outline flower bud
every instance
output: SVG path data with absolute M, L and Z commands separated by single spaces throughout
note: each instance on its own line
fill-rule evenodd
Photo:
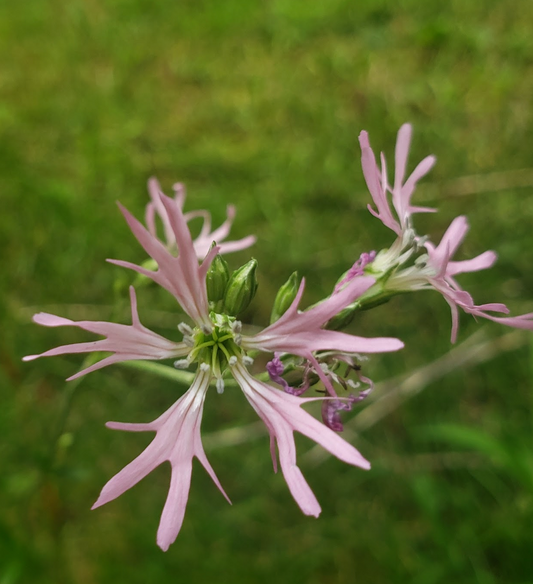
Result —
M 299 285 L 298 284 L 298 277 L 297 272 L 294 272 L 284 284 L 280 288 L 277 293 L 272 310 L 270 321 L 271 324 L 278 320 L 288 309 L 294 300 L 297 294 Z
M 208 300 L 215 305 L 224 299 L 224 293 L 229 280 L 229 268 L 227 263 L 223 257 L 218 253 L 213 260 L 209 269 L 206 275 L 206 284 Z
M 254 297 L 258 286 L 256 275 L 257 261 L 253 259 L 232 273 L 227 285 L 224 298 L 224 312 L 229 315 L 236 316 L 247 308 Z

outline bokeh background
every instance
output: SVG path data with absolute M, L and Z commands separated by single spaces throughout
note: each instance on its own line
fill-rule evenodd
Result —
M 147 201 L 146 179 L 155 174 L 167 191 L 179 179 L 188 187 L 187 209 L 209 208 L 219 223 L 229 202 L 238 206 L 234 237 L 257 234 L 255 249 L 228 257 L 234 268 L 253 256 L 259 260 L 259 292 L 247 317 L 258 325 L 267 322 L 275 292 L 295 268 L 308 279 L 306 303 L 322 298 L 361 252 L 390 245 L 392 234 L 368 214 L 357 137 L 362 128 L 369 131 L 372 145 L 392 159 L 396 130 L 408 120 L 415 128 L 411 165 L 433 152 L 439 163 L 417 192 L 417 202 L 440 207 L 437 215 L 417 217 L 417 230 L 438 239 L 454 216 L 468 213 L 472 229 L 459 257 L 468 258 L 490 248 L 500 255 L 496 268 L 461 280 L 479 302 L 506 301 L 515 314 L 533 310 L 533 7 L 530 0 L 417 1 L 361 0 L 170 1 L 164 0 L 12 0 L 0 4 L 0 244 L 2 249 L 0 363 L 0 584 L 69 584 L 211 582 L 301 583 L 524 584 L 533 582 L 532 352 L 529 334 L 462 316 L 458 349 L 451 353 L 449 310 L 440 296 L 428 292 L 400 298 L 358 317 L 351 330 L 367 336 L 398 336 L 407 343 L 403 353 L 373 358 L 364 371 L 380 383 L 372 400 L 347 417 L 346 435 L 374 464 L 368 473 L 321 455 L 308 440 L 298 440 L 301 466 L 323 506 L 319 520 L 302 516 L 280 475 L 272 473 L 267 440 L 242 396 L 236 390 L 208 399 L 203 426 L 208 456 L 234 503 L 230 508 L 197 463 L 185 523 L 176 543 L 164 555 L 155 544 L 155 535 L 168 484 L 170 470 L 163 466 L 118 500 L 92 513 L 90 508 L 105 481 L 141 451 L 151 437 L 105 430 L 106 420 L 147 421 L 156 417 L 186 389 L 175 383 L 118 365 L 92 374 L 75 386 L 62 381 L 81 366 L 76 355 L 22 364 L 21 356 L 90 337 L 78 331 L 38 328 L 30 315 L 42 309 L 69 317 L 127 321 L 128 314 L 115 305 L 132 276 L 104 262 L 109 257 L 139 262 L 146 258 L 114 205 L 119 200 L 140 217 Z M 140 292 L 141 317 L 148 326 L 175 338 L 180 315 L 168 293 L 147 288 Z

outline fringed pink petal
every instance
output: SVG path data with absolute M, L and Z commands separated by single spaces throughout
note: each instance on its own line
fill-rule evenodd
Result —
M 417 182 L 427 174 L 433 167 L 436 161 L 436 157 L 432 156 L 428 156 L 421 161 L 417 166 L 406 182 L 403 186 L 400 191 L 402 210 L 404 214 L 410 214 L 414 211 L 414 207 L 410 207 L 410 200 L 415 189 Z
M 184 213 L 184 218 L 187 223 L 196 218 L 202 218 L 203 222 L 200 234 L 199 234 L 198 238 L 201 239 L 208 237 L 211 231 L 211 215 L 208 211 L 204 210 L 197 210 Z M 194 245 L 196 250 L 196 241 L 195 240 Z
M 485 318 L 503 325 L 518 329 L 533 330 L 533 313 L 529 313 L 513 317 L 498 317 L 490 315 L 485 313 L 481 314 L 476 313 L 475 316 L 482 316 Z
M 132 432 L 138 432 L 155 431 L 157 430 L 153 427 L 153 423 L 126 423 L 110 421 L 105 424 L 107 428 L 115 430 L 125 431 Z
M 283 336 L 301 331 L 310 331 L 318 329 L 341 310 L 358 298 L 375 283 L 375 279 L 367 276 L 360 276 L 355 278 L 342 289 L 319 304 L 302 313 L 297 310 L 304 290 L 306 280 L 302 278 L 297 295 L 288 310 L 274 323 L 259 333 L 256 338 L 266 338 L 273 336 Z
M 189 390 L 159 418 L 147 424 L 136 424 L 116 422 L 110 422 L 106 425 L 113 429 L 137 432 L 156 431 L 156 436 L 144 451 L 106 484 L 93 509 L 114 499 L 133 486 L 156 467 L 166 461 L 170 461 L 172 470 L 169 492 L 162 514 L 157 539 L 158 544 L 165 551 L 176 538 L 183 522 L 190 485 L 193 457 L 197 457 L 226 499 L 230 502 L 206 457 L 201 441 L 200 428 L 204 402 L 211 376 L 210 372 L 199 370 Z
M 501 303 L 485 303 L 487 304 L 477 305 L 472 308 L 476 310 L 497 312 L 507 314 L 511 313 L 509 309 L 505 304 Z
M 333 316 L 360 296 L 374 284 L 375 280 L 371 277 L 359 276 L 348 283 L 344 288 L 316 306 L 304 312 L 299 312 L 297 308 L 302 296 L 305 284 L 303 278 L 293 303 L 281 318 L 255 336 L 243 336 L 242 345 L 245 349 L 255 349 L 274 352 L 279 351 L 287 352 L 306 357 L 311 351 L 326 350 L 335 350 L 343 352 L 363 352 L 367 353 L 395 351 L 401 349 L 404 345 L 400 340 L 392 338 L 380 338 L 368 339 L 334 331 L 323 330 L 321 327 Z
M 468 222 L 465 216 L 457 216 L 452 222 L 444 234 L 439 244 L 435 250 L 435 255 L 439 259 L 445 255 L 447 255 L 451 258 L 455 253 L 467 234 L 469 227 Z
M 171 255 L 167 249 L 158 239 L 151 235 L 149 231 L 124 207 L 119 202 L 118 205 L 128 224 L 128 225 L 136 238 L 148 255 L 156 261 L 160 270 L 166 273 L 172 271 L 175 258 Z
M 428 156 L 419 163 L 404 184 L 412 132 L 412 126 L 408 124 L 403 124 L 398 132 L 395 149 L 395 161 L 394 186 L 390 187 L 388 183 L 385 157 L 381 152 L 381 177 L 380 177 L 374 154 L 370 146 L 367 132 L 362 132 L 359 137 L 362 153 L 362 163 L 363 173 L 373 200 L 377 208 L 377 213 L 369 207 L 372 214 L 380 219 L 383 224 L 400 236 L 411 226 L 409 219 L 413 213 L 422 212 L 433 212 L 434 209 L 411 206 L 410 200 L 418 181 L 429 172 L 436 160 L 434 156 Z M 392 192 L 392 203 L 399 221 L 395 219 L 388 201 L 388 191 Z
M 185 203 L 186 197 L 186 189 L 184 184 L 180 182 L 172 184 L 172 188 L 174 192 L 174 200 L 180 209 L 183 209 Z
M 232 253 L 246 249 L 250 247 L 256 243 L 257 239 L 255 236 L 251 235 L 238 240 L 223 242 L 220 245 L 220 251 L 219 253 L 223 254 Z M 216 241 L 220 241 L 215 239 L 214 239 Z
M 401 233 L 400 225 L 393 217 L 387 200 L 386 183 L 382 184 L 379 173 L 374 154 L 370 146 L 367 131 L 360 132 L 359 140 L 361 148 L 361 160 L 363 173 L 366 183 L 378 212 L 373 214 L 381 220 L 383 224 L 398 234 Z
M 119 205 L 133 233 L 145 250 L 158 264 L 158 271 L 153 272 L 130 263 L 114 260 L 111 263 L 132 269 L 150 278 L 173 294 L 186 312 L 196 323 L 210 326 L 206 287 L 205 280 L 200 277 L 198 262 L 191 237 L 181 209 L 177 206 L 175 201 L 158 192 L 159 200 L 163 207 L 174 235 L 179 252 L 178 257 L 173 257 L 161 242 L 151 235 L 147 229 L 124 208 Z
M 107 338 L 99 340 L 66 345 L 54 348 L 37 355 L 25 356 L 23 360 L 28 361 L 41 357 L 94 352 L 98 351 L 115 353 L 109 356 L 72 376 L 67 380 L 72 380 L 93 371 L 114 363 L 131 360 L 156 360 L 179 357 L 187 354 L 191 350 L 183 343 L 175 343 L 151 331 L 142 325 L 138 317 L 136 296 L 134 289 L 130 286 L 130 295 L 132 319 L 132 325 L 126 325 L 101 321 L 74 321 L 46 313 L 40 313 L 34 316 L 34 321 L 45 326 L 73 326 Z
M 188 227 L 182 213 L 181 209 L 177 207 L 174 201 L 165 195 L 161 195 L 161 200 L 166 209 L 173 232 L 177 243 L 179 254 L 179 263 L 181 270 L 183 294 L 187 296 L 190 303 L 195 305 L 195 314 L 188 314 L 196 323 L 210 326 L 209 311 L 207 297 L 205 278 L 201 278 L 197 257 Z M 212 256 L 204 269 L 208 269 Z M 202 263 L 205 264 L 206 260 Z
M 405 175 L 412 133 L 412 125 L 407 123 L 401 126 L 398 132 L 395 149 L 395 171 L 394 190 L 398 191 L 401 189 Z
M 409 210 L 411 214 L 414 213 L 434 213 L 438 211 L 437 209 L 433 208 L 418 206 L 409 206 Z
M 470 260 L 454 261 L 449 261 L 446 273 L 447 276 L 454 276 L 461 273 L 465 273 L 474 272 L 487 269 L 493 266 L 497 259 L 496 253 L 492 251 L 487 251 Z
M 299 314 L 298 317 L 300 327 L 308 329 L 318 327 L 324 324 L 344 308 L 353 302 L 361 296 L 370 288 L 374 285 L 376 279 L 366 276 L 358 276 L 354 278 L 339 291 L 333 294 L 317 305 Z
M 138 355 L 126 354 L 116 354 L 105 358 L 94 364 L 67 378 L 66 381 L 73 381 L 78 378 L 105 367 L 110 365 L 129 360 L 143 360 L 143 358 Z
M 192 471 L 192 457 L 172 466 L 171 482 L 161 518 L 157 534 L 157 544 L 163 551 L 167 551 L 170 545 L 174 542 L 178 535 L 182 525 L 183 521 L 189 494 Z
M 254 409 L 267 425 L 271 438 L 275 438 L 278 448 L 281 468 L 292 495 L 304 513 L 316 516 L 320 513 L 320 506 L 296 464 L 296 452 L 293 432 L 297 431 L 317 442 L 338 458 L 348 463 L 367 469 L 370 465 L 355 448 L 346 442 L 337 434 L 319 422 L 309 414 L 301 409 L 301 405 L 309 401 L 280 391 L 252 377 L 243 365 L 238 362 L 232 369 L 235 378 L 241 387 L 246 397 Z
M 276 440 L 275 435 L 271 432 L 269 432 L 270 444 L 270 452 L 273 465 L 274 474 L 278 472 L 278 465 L 276 453 Z
M 341 438 L 339 434 L 330 429 L 303 410 L 299 409 L 291 412 L 291 424 L 294 429 L 319 444 L 330 453 L 344 462 L 362 468 L 366 470 L 370 469 L 370 463 L 361 455 L 357 449 Z M 271 391 L 278 391 L 273 389 Z
M 167 246 L 172 247 L 176 242 L 164 207 L 161 202 L 160 197 L 163 192 L 157 179 L 153 177 L 148 180 L 148 189 L 154 211 L 158 214 L 162 222 Z M 156 235 L 155 220 L 153 226 L 150 230 L 155 237 Z M 150 229 L 150 225 L 147 220 L 147 224 Z
M 226 493 L 221 484 L 217 476 L 207 458 L 204 451 L 203 447 L 200 443 L 196 445 L 195 452 L 196 456 L 209 475 L 212 480 L 229 504 L 231 505 L 232 503 L 229 497 Z
M 49 327 L 68 326 L 75 325 L 74 321 L 61 317 L 47 313 L 41 312 L 33 316 L 33 321 L 38 324 Z
M 228 205 L 226 211 L 226 220 L 215 230 L 211 234 L 212 239 L 217 242 L 222 241 L 229 235 L 236 213 L 235 206 L 233 205 Z
M 320 514 L 321 508 L 317 499 L 296 463 L 296 448 L 292 428 L 281 420 L 278 416 L 273 417 L 279 421 L 275 425 L 281 470 L 293 497 L 304 514 L 316 517 Z
M 115 499 L 131 488 L 166 460 L 161 457 L 161 450 L 156 437 L 150 445 L 137 457 L 106 483 L 92 509 L 95 509 Z
M 220 246 L 214 246 L 208 250 L 207 254 L 204 260 L 199 268 L 199 276 L 204 282 L 210 266 L 213 260 L 218 253 L 220 253 Z

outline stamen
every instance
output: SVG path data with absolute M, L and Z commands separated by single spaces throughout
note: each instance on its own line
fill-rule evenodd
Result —
M 237 362 L 237 357 L 234 355 L 233 355 L 229 358 L 228 362 L 230 366 L 234 366 Z
M 253 365 L 254 361 L 254 359 L 246 355 L 242 358 L 244 364 L 248 366 L 249 366 Z
M 404 231 L 403 238 L 403 242 L 405 247 L 410 246 L 412 246 L 416 241 L 417 236 L 415 230 L 410 227 Z
M 216 389 L 218 394 L 222 394 L 224 391 L 225 385 L 223 380 L 222 377 L 218 377 L 216 383 Z
M 200 370 L 204 372 L 209 372 L 210 370 L 210 365 L 204 362 L 200 364 Z
M 192 337 L 194 333 L 193 329 L 187 324 L 185 322 L 181 322 L 178 326 L 178 330 L 185 336 L 190 336 Z
M 237 320 L 231 323 L 231 328 L 232 332 L 236 334 L 241 333 L 242 329 L 242 322 Z
M 173 365 L 177 369 L 185 369 L 189 367 L 190 363 L 188 359 L 178 359 L 180 360 L 176 360 Z
M 236 334 L 234 338 L 234 343 L 235 341 L 236 345 L 240 346 L 242 341 L 242 336 L 240 334 Z
M 200 327 L 202 331 L 205 335 L 210 335 L 213 331 L 213 329 L 209 326 L 205 324 L 202 324 Z
M 415 251 L 422 249 L 425 245 L 429 238 L 427 235 L 423 235 L 425 236 L 417 236 L 417 237 L 414 244 Z

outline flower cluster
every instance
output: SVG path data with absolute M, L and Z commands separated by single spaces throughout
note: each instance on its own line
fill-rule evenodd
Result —
M 114 363 L 131 360 L 173 360 L 175 368 L 192 370 L 195 376 L 189 389 L 160 417 L 149 423 L 108 422 L 109 428 L 127 431 L 156 433 L 149 446 L 105 485 L 93 508 L 114 500 L 167 460 L 172 468 L 170 486 L 157 534 L 158 545 L 165 551 L 176 538 L 183 522 L 190 485 L 193 457 L 197 457 L 225 498 L 229 500 L 203 450 L 200 429 L 204 405 L 210 387 L 223 394 L 228 377 L 232 377 L 268 430 L 274 470 L 279 465 L 292 495 L 304 514 L 318 516 L 322 509 L 297 465 L 294 431 L 304 434 L 344 462 L 367 470 L 371 464 L 338 433 L 343 430 L 340 415 L 365 398 L 372 389 L 372 382 L 361 372 L 367 354 L 395 351 L 403 347 L 401 340 L 386 337 L 366 338 L 342 332 L 358 310 L 379 303 L 400 292 L 434 288 L 441 293 L 452 308 L 453 321 L 452 338 L 457 335 L 458 309 L 516 327 L 533 329 L 533 314 L 507 318 L 492 316 L 489 312 L 508 312 L 504 304 L 475 305 L 469 294 L 461 289 L 455 279 L 458 274 L 490 267 L 496 258 L 492 251 L 467 261 L 452 261 L 452 257 L 467 231 L 466 218 L 456 218 L 438 246 L 415 233 L 411 218 L 414 213 L 433 210 L 409 204 L 417 182 L 430 170 L 436 160 L 430 156 L 423 160 L 404 183 L 411 128 L 405 124 L 398 133 L 394 186 L 389 186 L 384 156 L 379 169 L 365 131 L 360 136 L 363 172 L 376 209 L 369 210 L 397 235 L 390 249 L 362 253 L 325 299 L 304 311 L 300 309 L 305 283 L 295 272 L 280 289 L 274 302 L 270 325 L 258 332 L 250 332 L 239 318 L 253 298 L 257 288 L 255 259 L 231 273 L 222 254 L 247 248 L 255 242 L 253 235 L 237 241 L 226 241 L 236 211 L 228 206 L 227 220 L 213 232 L 208 211 L 183 212 L 185 192 L 181 184 L 174 185 L 175 198 L 165 196 L 155 178 L 148 183 L 150 197 L 144 224 L 119 206 L 131 230 L 149 258 L 141 265 L 114 259 L 110 262 L 148 278 L 172 294 L 187 317 L 187 322 L 176 322 L 183 341 L 173 342 L 143 326 L 139 320 L 135 289 L 130 287 L 132 325 L 93 321 L 75 321 L 45 313 L 34 315 L 34 322 L 48 327 L 74 326 L 105 337 L 100 340 L 61 346 L 24 360 L 70 353 L 109 352 L 109 356 L 68 378 L 73 379 Z M 261 352 L 271 356 L 265 370 L 252 374 L 250 366 Z M 322 401 L 322 423 L 303 409 L 304 403 Z M 193 240 L 187 222 L 200 216 L 204 223 L 199 236 Z M 308 397 L 300 397 L 313 387 L 318 392 Z M 157 220 L 161 223 L 163 238 L 158 237 Z

